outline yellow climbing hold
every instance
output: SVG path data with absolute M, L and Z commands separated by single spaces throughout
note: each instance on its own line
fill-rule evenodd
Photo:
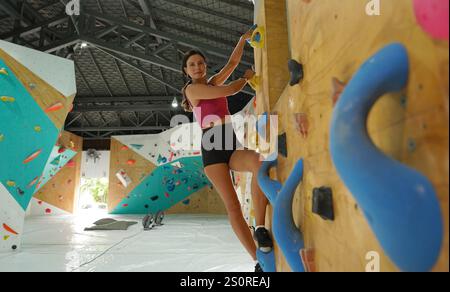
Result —
M 258 26 L 254 31 L 251 38 L 250 43 L 250 44 L 253 48 L 257 48 L 261 49 L 264 48 L 265 44 L 265 31 L 263 27 Z
M 6 181 L 7 186 L 11 187 L 15 187 L 16 185 L 17 184 L 13 181 L 8 180 L 7 183 Z
M 256 91 L 259 91 L 261 80 L 260 76 L 255 75 L 249 80 L 248 81 L 248 85 L 249 83 L 250 87 Z
M 4 75 L 8 76 L 8 73 L 5 68 L 1 68 L 0 71 L 0 75 Z
M 9 235 L 5 235 L 3 238 L 3 240 L 7 241 L 6 240 L 10 237 Z
M 2 134 L 0 134 L 0 142 L 3 142 L 4 140 L 4 135 Z
M 14 97 L 2 96 L 0 98 L 1 101 L 6 102 L 14 102 L 15 100 L 15 98 Z
M 35 126 L 34 129 L 36 132 L 41 132 L 41 130 L 42 130 L 40 126 Z

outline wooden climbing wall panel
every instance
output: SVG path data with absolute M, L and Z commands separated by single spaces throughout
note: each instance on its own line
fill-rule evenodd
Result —
M 283 1 L 273 0 L 264 0 L 257 15 L 256 23 L 264 29 L 265 33 L 265 47 L 260 50 L 255 50 L 255 65 L 256 75 L 262 76 L 261 90 L 257 92 L 257 104 L 256 113 L 261 114 L 270 110 L 276 103 L 285 85 L 289 79 L 289 73 L 287 70 L 287 64 L 289 57 L 288 35 L 286 17 L 286 8 Z
M 183 201 L 178 203 L 166 211 L 166 214 L 211 214 L 226 215 L 227 213 L 223 202 L 220 196 L 214 188 L 203 188 L 203 189 L 192 195 L 187 199 Z
M 433 270 L 438 271 L 448 271 L 449 187 L 448 179 L 449 159 L 448 125 L 449 121 L 448 102 L 448 68 L 449 64 L 448 41 L 433 40 L 416 22 L 412 0 L 381 1 L 381 16 L 370 16 L 366 14 L 367 0 L 314 0 L 308 1 L 286 0 L 291 57 L 304 65 L 305 79 L 298 85 L 291 87 L 285 82 L 275 105 L 269 109 L 278 113 L 280 133 L 285 132 L 287 136 L 288 158 L 279 156 L 277 171 L 272 176 L 284 183 L 298 159 L 304 158 L 305 163 L 303 183 L 297 188 L 293 204 L 294 220 L 304 234 L 305 246 L 315 250 L 316 271 L 365 271 L 367 263 L 366 254 L 373 250 L 380 254 L 380 271 L 399 271 L 383 251 L 352 195 L 340 179 L 332 163 L 329 146 L 330 126 L 333 109 L 333 96 L 332 77 L 347 83 L 365 61 L 382 47 L 394 42 L 400 42 L 407 48 L 410 60 L 410 79 L 407 87 L 403 92 L 384 96 L 376 104 L 369 115 L 368 131 L 376 146 L 389 156 L 417 170 L 430 179 L 434 186 L 441 203 L 445 232 L 441 255 Z M 332 187 L 335 221 L 325 221 L 312 212 L 312 189 L 321 186 Z M 262 78 L 266 89 L 268 81 L 288 72 L 284 59 L 271 70 L 264 70 Z M 308 120 L 307 135 L 300 134 L 295 118 L 296 114 L 303 114 Z M 289 267 L 276 246 L 275 251 L 278 271 L 290 271 Z M 266 104 L 271 104 L 274 98 L 264 94 Z M 258 64 L 260 51 L 256 48 L 254 61 Z M 276 1 L 279 6 L 284 6 L 284 1 Z
M 156 166 L 128 147 L 112 137 L 111 141 L 110 154 L 110 173 L 109 182 L 108 205 L 108 209 L 110 212 L 121 203 L 136 186 L 138 186 L 141 181 L 156 168 Z M 125 171 L 128 176 L 131 180 L 131 184 L 126 187 L 119 180 L 116 175 L 121 169 Z M 130 161 L 130 160 L 135 162 L 131 165 L 126 162 Z
M 75 94 L 66 97 L 23 65 L 6 53 L 0 48 L 0 58 L 4 61 L 17 77 L 36 102 L 48 116 L 57 129 L 62 129 L 68 113 L 71 109 Z
M 66 149 L 70 149 L 77 152 L 76 156 L 68 163 L 53 177 L 33 196 L 38 200 L 47 203 L 55 207 L 70 213 L 74 212 L 77 205 L 77 201 L 80 185 L 80 173 L 83 142 L 83 138 L 68 132 L 63 131 L 60 139 L 59 140 L 60 145 Z M 52 214 L 51 206 L 50 208 L 45 208 L 47 214 Z

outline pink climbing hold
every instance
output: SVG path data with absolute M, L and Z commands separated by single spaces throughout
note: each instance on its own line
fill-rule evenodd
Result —
M 413 0 L 414 4 L 414 9 L 416 16 L 418 22 L 426 32 L 436 39 L 445 40 L 449 40 L 449 0 Z

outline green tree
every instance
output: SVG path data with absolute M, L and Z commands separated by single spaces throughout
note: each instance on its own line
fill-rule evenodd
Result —
M 96 203 L 106 203 L 106 199 L 108 194 L 108 181 L 104 179 L 87 179 L 83 185 L 81 186 L 81 190 L 82 192 L 86 191 L 90 192 L 93 198 Z

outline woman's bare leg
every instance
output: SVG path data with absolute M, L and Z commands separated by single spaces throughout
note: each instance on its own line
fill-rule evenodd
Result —
M 225 205 L 231 225 L 238 238 L 252 258 L 256 261 L 256 246 L 249 228 L 243 216 L 240 203 L 233 185 L 230 174 L 230 167 L 226 164 L 217 164 L 205 167 L 205 173 L 220 195 Z

